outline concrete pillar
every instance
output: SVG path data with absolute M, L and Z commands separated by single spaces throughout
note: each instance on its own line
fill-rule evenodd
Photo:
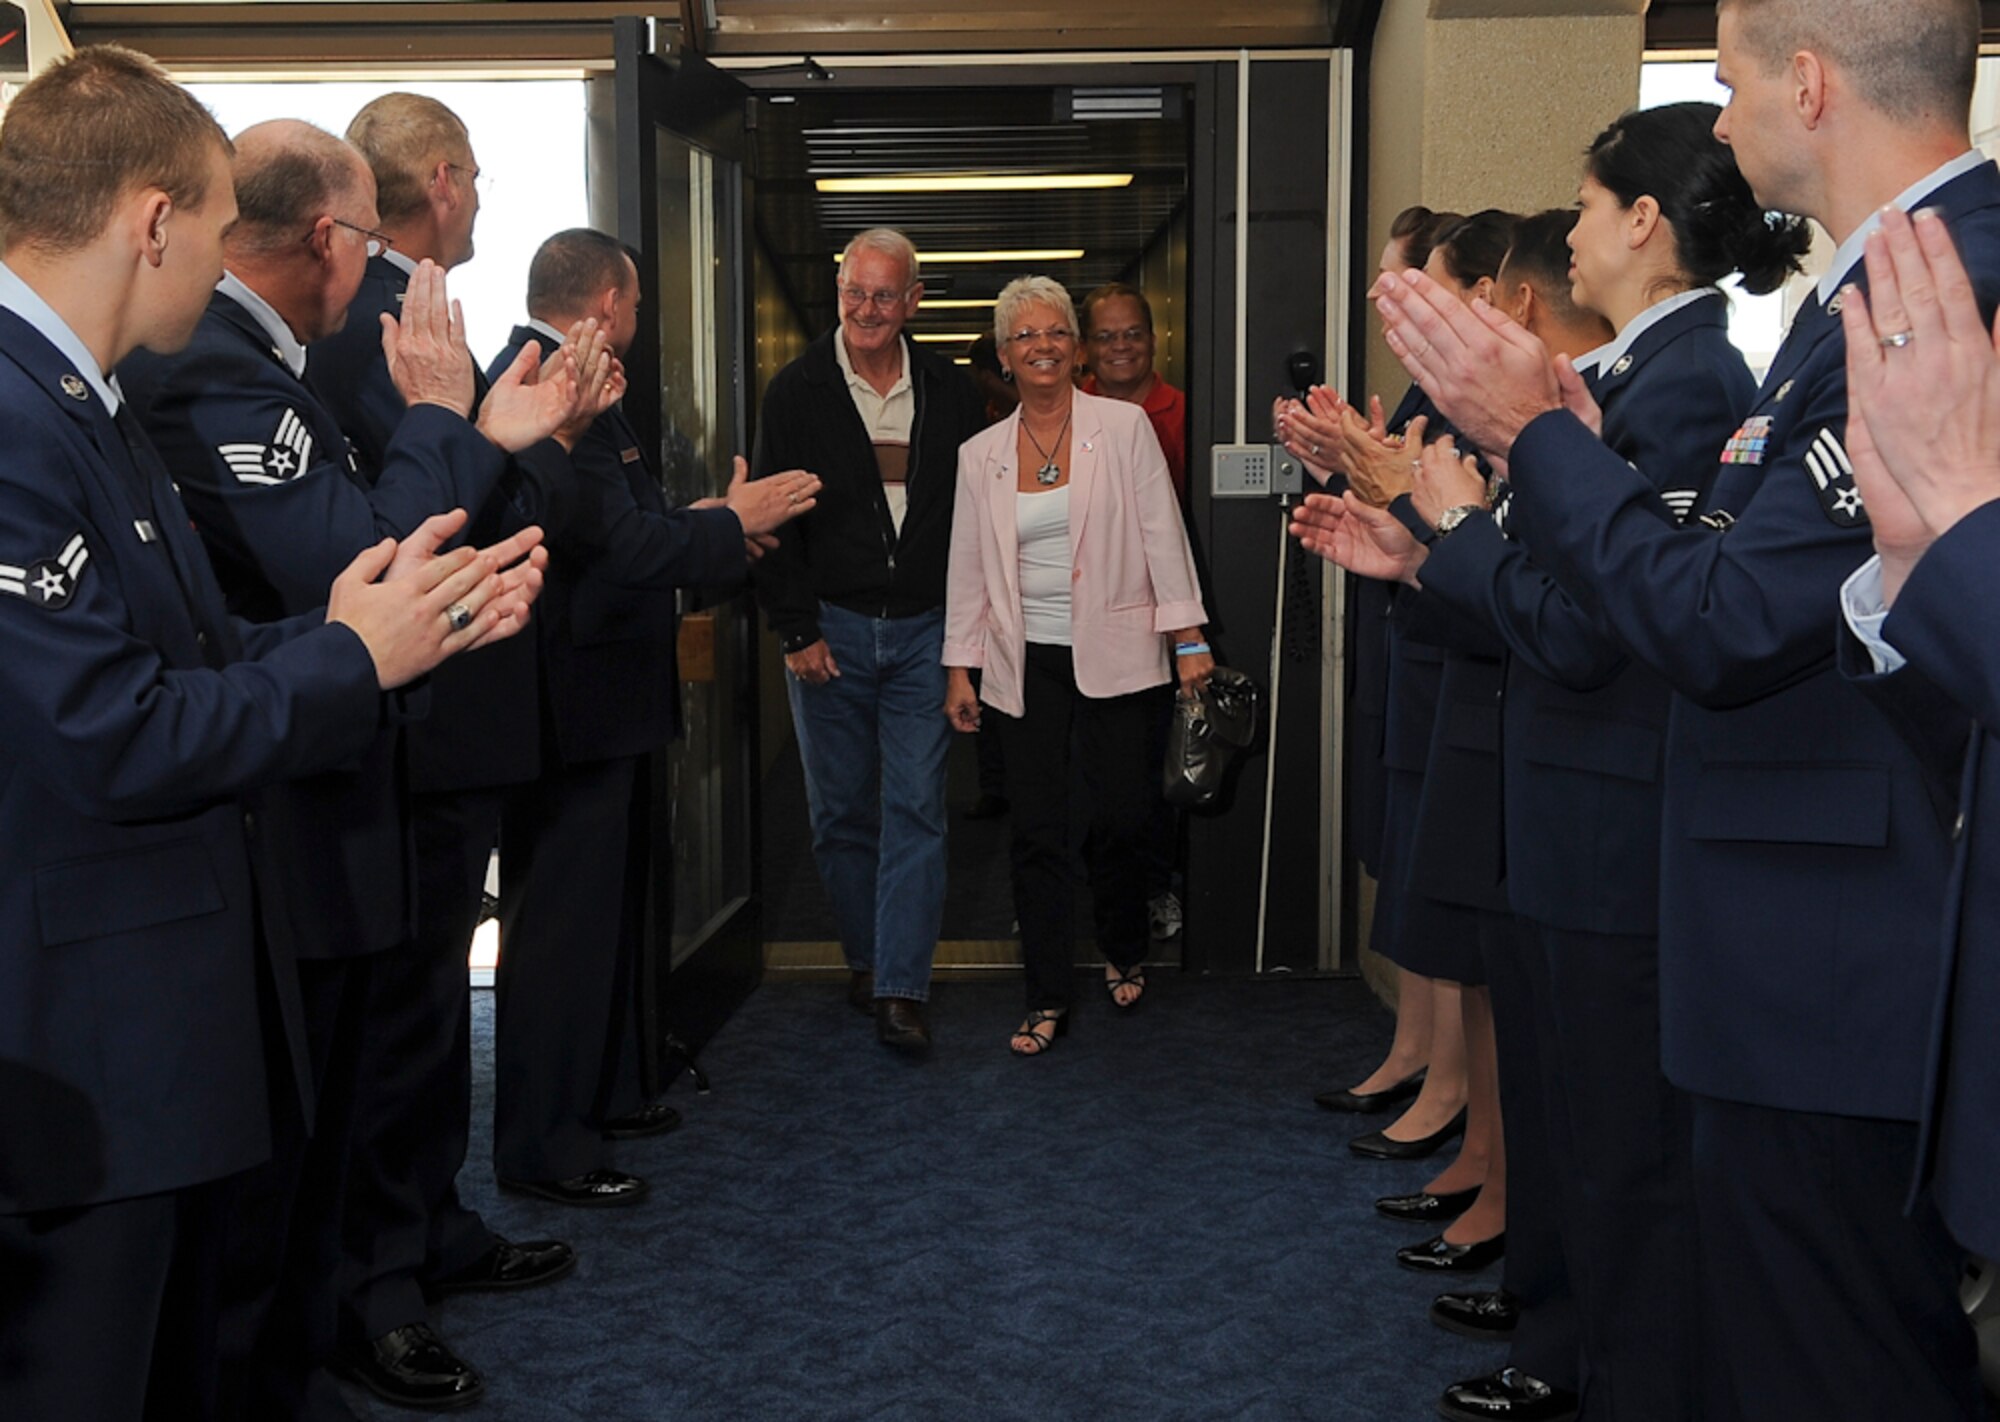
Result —
M 1574 198 L 1582 151 L 1604 125 L 1638 102 L 1646 0 L 1385 0 L 1369 64 L 1369 251 L 1355 256 L 1373 266 L 1395 214 L 1413 203 L 1467 212 L 1489 207 L 1528 211 L 1569 204 Z M 1391 401 L 1408 381 L 1379 338 L 1370 343 L 1368 389 Z

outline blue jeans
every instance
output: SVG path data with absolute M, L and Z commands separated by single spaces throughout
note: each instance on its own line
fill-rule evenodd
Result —
M 873 972 L 875 996 L 927 1000 L 946 882 L 946 758 L 951 732 L 943 711 L 947 678 L 942 662 L 943 610 L 900 619 L 878 619 L 822 603 L 820 628 L 841 674 L 819 687 L 786 677 L 809 799 L 815 858 L 851 969 Z

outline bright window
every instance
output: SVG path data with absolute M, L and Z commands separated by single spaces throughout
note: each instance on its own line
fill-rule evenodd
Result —
M 294 81 L 271 83 L 214 82 L 189 85 L 231 135 L 254 123 L 273 118 L 301 118 L 339 134 L 362 105 L 379 94 L 399 89 L 428 95 L 449 106 L 466 123 L 485 186 L 474 236 L 475 257 L 450 275 L 450 288 L 465 310 L 469 345 L 482 368 L 506 345 L 510 328 L 523 320 L 527 270 L 534 251 L 546 237 L 563 228 L 587 225 L 585 90 L 577 80 L 472 80 L 464 81 L 385 83 Z

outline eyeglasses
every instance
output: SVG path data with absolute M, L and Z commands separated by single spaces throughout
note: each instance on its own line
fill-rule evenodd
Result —
M 892 309 L 905 299 L 910 288 L 906 287 L 900 290 L 876 290 L 871 292 L 855 287 L 839 285 L 837 290 L 841 304 L 849 308 L 857 308 L 865 304 L 871 304 L 875 309 L 884 311 Z
M 338 218 L 329 216 L 328 220 L 336 225 L 364 236 L 366 255 L 371 258 L 379 256 L 393 246 L 394 240 L 389 234 Z M 302 239 L 309 242 L 316 236 L 318 229 L 316 224 Z
M 1142 342 L 1150 333 L 1144 326 L 1134 326 L 1119 330 L 1108 330 L 1100 329 L 1091 333 L 1091 339 L 1098 344 L 1132 344 Z
M 1011 343 L 1022 346 L 1032 345 L 1044 339 L 1057 344 L 1067 344 L 1075 340 L 1075 332 L 1064 328 L 1049 328 L 1045 330 L 1023 329 L 1012 334 L 1006 339 Z
M 482 196 L 491 194 L 494 184 L 494 179 L 483 174 L 483 170 L 478 167 L 472 167 L 448 162 L 444 165 L 453 171 L 467 174 L 469 180 Z

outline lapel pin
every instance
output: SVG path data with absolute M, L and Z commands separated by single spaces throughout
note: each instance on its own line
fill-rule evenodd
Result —
M 1780 387 L 1775 394 L 1773 403 L 1778 403 L 1784 401 L 1792 390 L 1795 382 L 1787 379 Z
M 83 379 L 74 374 L 64 374 L 59 381 L 63 391 L 72 398 L 81 401 L 86 399 L 88 394 L 88 388 Z
M 1614 376 L 1621 376 L 1632 367 L 1633 359 L 1630 355 L 1624 355 L 1612 367 L 1610 374 Z
M 1842 312 L 1844 305 L 1844 290 L 1835 294 L 1828 303 L 1825 309 L 1828 315 L 1839 316 Z

